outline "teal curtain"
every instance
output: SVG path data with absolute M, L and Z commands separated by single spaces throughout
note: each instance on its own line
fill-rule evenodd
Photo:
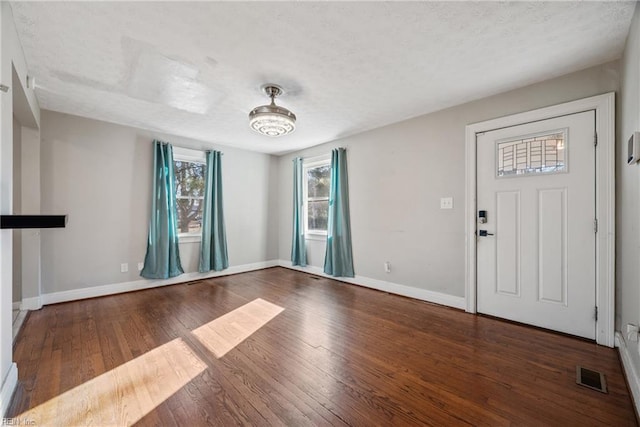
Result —
M 152 205 L 148 237 L 148 245 L 143 268 L 141 272 L 141 276 L 148 279 L 166 279 L 184 273 L 180 261 L 177 230 L 177 218 L 174 169 L 172 145 L 155 139 L 154 144 L 153 186 Z
M 293 230 L 291 256 L 292 265 L 306 266 L 306 254 L 304 230 L 304 222 L 303 210 L 304 206 L 303 191 L 303 159 L 297 156 L 293 161 Z
M 325 254 L 324 273 L 334 276 L 354 277 L 350 223 L 348 186 L 347 165 L 346 148 L 332 149 L 328 221 L 326 250 Z
M 226 235 L 223 208 L 223 198 L 221 164 L 222 153 L 218 151 L 206 151 L 206 171 L 202 227 L 202 233 L 199 268 L 199 272 L 206 272 L 212 270 L 219 271 L 228 268 L 228 259 Z

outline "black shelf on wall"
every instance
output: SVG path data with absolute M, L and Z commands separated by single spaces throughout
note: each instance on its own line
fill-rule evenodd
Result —
M 67 215 L 0 215 L 0 229 L 22 229 L 45 228 L 65 228 L 67 221 Z

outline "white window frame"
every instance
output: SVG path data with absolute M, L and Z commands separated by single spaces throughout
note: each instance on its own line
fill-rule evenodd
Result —
M 204 151 L 180 147 L 173 147 L 173 161 L 204 164 L 206 167 L 206 156 Z M 199 233 L 178 233 L 178 238 L 180 243 L 193 243 L 201 241 L 201 232 Z
M 308 204 L 309 200 L 308 193 L 308 170 L 323 166 L 330 166 L 331 162 L 330 154 L 306 159 L 303 160 L 303 211 L 304 233 L 306 239 L 311 240 L 326 240 L 327 230 L 308 230 Z M 322 200 L 323 198 L 318 199 Z

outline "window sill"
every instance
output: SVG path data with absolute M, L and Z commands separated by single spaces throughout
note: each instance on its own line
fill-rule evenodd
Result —
M 308 240 L 322 241 L 326 241 L 327 237 L 327 234 L 325 233 L 308 233 L 306 234 L 305 235 L 305 239 Z
M 201 241 L 201 235 L 187 234 L 181 234 L 183 235 L 178 235 L 179 243 L 196 243 Z

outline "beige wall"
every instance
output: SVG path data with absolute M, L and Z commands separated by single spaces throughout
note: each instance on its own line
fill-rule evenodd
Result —
M 278 186 L 280 196 L 279 259 L 290 260 L 292 208 L 292 157 L 299 155 L 305 157 L 321 155 L 338 146 L 347 147 L 353 246 L 355 270 L 357 275 L 460 297 L 464 297 L 464 254 L 465 126 L 472 123 L 613 91 L 619 90 L 619 62 L 612 62 L 548 81 L 412 119 L 281 157 Z M 325 242 L 307 240 L 310 265 L 323 266 Z M 440 197 L 454 197 L 454 210 L 440 210 Z M 384 273 L 384 261 L 391 262 L 391 273 Z
M 23 214 L 41 214 L 40 171 L 40 130 L 22 126 L 21 133 L 21 193 L 21 209 Z M 42 307 L 40 298 L 41 292 L 41 229 L 23 229 L 21 233 L 21 247 L 22 251 L 20 255 L 22 263 L 21 281 L 22 285 L 21 290 L 22 305 L 23 309 L 36 309 Z
M 277 165 L 270 155 L 255 153 L 132 128 L 43 110 L 41 140 L 41 211 L 48 214 L 68 214 L 68 226 L 64 229 L 42 230 L 42 290 L 44 294 L 109 284 L 141 280 L 136 264 L 143 261 L 145 256 L 151 194 L 152 156 L 152 140 L 157 138 L 170 142 L 174 145 L 198 149 L 218 149 L 224 152 L 223 163 L 224 204 L 230 267 L 275 259 L 277 251 L 275 239 L 270 238 L 273 209 L 270 199 L 270 179 Z M 182 262 L 185 272 L 197 271 L 200 242 L 180 244 Z M 120 273 L 120 263 L 129 263 L 129 273 Z

